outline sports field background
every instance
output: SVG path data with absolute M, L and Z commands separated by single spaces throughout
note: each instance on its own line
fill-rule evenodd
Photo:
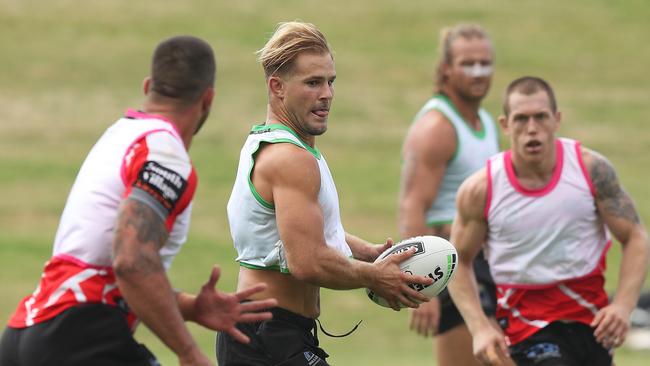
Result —
M 140 106 L 142 80 L 147 74 L 150 54 L 157 41 L 174 34 L 195 34 L 211 42 L 218 57 L 217 93 L 211 117 L 190 150 L 200 177 L 189 240 L 170 272 L 175 287 L 193 292 L 206 280 L 212 263 L 220 263 L 224 273 L 219 288 L 233 290 L 237 271 L 224 210 L 233 180 L 240 147 L 251 124 L 264 121 L 267 99 L 262 72 L 254 56 L 280 21 L 299 19 L 315 23 L 326 35 L 334 48 L 338 75 L 329 131 L 317 143 L 327 158 L 338 186 L 344 225 L 348 231 L 379 243 L 388 235 L 397 239 L 396 211 L 401 141 L 416 111 L 430 94 L 439 27 L 463 21 L 481 22 L 491 34 L 497 51 L 495 80 L 485 106 L 497 115 L 504 86 L 513 78 L 527 74 L 541 75 L 554 85 L 564 117 L 561 135 L 570 136 L 607 155 L 617 168 L 624 185 L 636 201 L 643 219 L 650 218 L 650 135 L 647 131 L 650 96 L 649 4 L 645 0 L 513 1 L 410 0 L 322 1 L 123 1 L 0 0 L 0 245 L 0 318 L 4 323 L 20 299 L 35 289 L 43 263 L 48 259 L 58 218 L 81 161 L 101 132 L 127 108 Z M 324 291 L 321 320 L 328 331 L 343 334 L 362 318 L 364 322 L 353 335 L 342 339 L 319 337 L 335 365 L 433 365 L 430 342 L 407 331 L 407 311 L 397 313 L 372 304 L 360 290 L 345 292 Z M 164 365 L 174 365 L 177 359 L 141 326 L 137 336 L 156 353 Z M 617 365 L 644 365 L 650 353 L 622 349 L 617 354 Z M 616 244 L 609 257 L 607 289 L 615 288 L 619 250 Z M 206 353 L 213 355 L 214 334 L 192 327 Z

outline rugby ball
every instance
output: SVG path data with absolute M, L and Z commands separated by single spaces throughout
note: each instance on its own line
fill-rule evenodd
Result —
M 456 249 L 450 242 L 443 238 L 435 236 L 419 236 L 403 240 L 385 251 L 374 262 L 382 261 L 389 256 L 409 250 L 411 248 L 415 248 L 415 252 L 413 256 L 404 261 L 400 264 L 400 268 L 404 272 L 431 278 L 434 282 L 430 285 L 426 286 L 418 284 L 411 284 L 410 287 L 430 298 L 437 296 L 440 292 L 444 290 L 451 279 L 457 263 L 458 257 Z M 387 301 L 370 289 L 366 289 L 367 296 L 378 305 L 386 307 L 390 307 Z M 400 304 L 401 308 L 406 306 Z

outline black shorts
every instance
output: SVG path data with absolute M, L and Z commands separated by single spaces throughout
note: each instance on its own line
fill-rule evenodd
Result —
M 101 304 L 85 304 L 68 309 L 52 319 L 24 328 L 6 328 L 0 342 L 0 366 L 24 366 L 59 365 L 74 366 L 78 365 L 109 366 L 148 366 L 159 365 L 154 356 L 142 345 L 135 342 L 121 309 Z
M 243 344 L 236 341 L 228 333 L 218 333 L 216 348 L 217 359 L 220 366 L 303 366 L 327 366 L 328 364 L 325 360 L 329 355 L 318 346 L 315 320 L 303 317 L 297 314 L 281 308 L 276 307 L 269 310 L 273 315 L 273 319 L 255 323 L 238 323 L 236 327 L 251 339 L 250 344 Z
M 586 324 L 575 322 L 568 323 L 564 322 L 554 322 L 516 345 L 510 347 L 510 355 L 519 366 L 579 366 L 583 365 L 598 366 L 612 366 L 612 357 L 610 351 L 597 342 L 593 334 L 594 330 Z
M 496 287 L 490 275 L 488 264 L 481 251 L 474 261 L 473 265 L 479 290 L 479 295 L 481 306 L 485 314 L 489 317 L 494 317 L 496 313 Z M 465 323 L 459 311 L 451 298 L 447 289 L 446 289 L 437 296 L 440 302 L 440 320 L 437 334 L 442 334 L 460 325 Z

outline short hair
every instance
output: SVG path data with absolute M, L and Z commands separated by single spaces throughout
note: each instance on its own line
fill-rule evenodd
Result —
M 206 42 L 196 37 L 190 36 L 176 36 L 167 39 L 158 44 L 153 54 L 151 68 L 151 90 L 156 94 L 188 103 L 196 101 L 207 88 L 214 86 L 216 74 L 216 63 L 212 47 Z
M 442 72 L 442 65 L 445 64 L 449 65 L 453 62 L 452 46 L 453 42 L 459 38 L 467 40 L 476 39 L 490 41 L 490 38 L 486 31 L 478 24 L 458 24 L 458 25 L 443 28 L 440 33 L 439 45 L 439 61 L 436 68 L 435 85 L 436 92 L 440 92 L 446 80 Z
M 504 96 L 503 107 L 503 111 L 506 117 L 508 116 L 510 112 L 509 99 L 511 94 L 516 93 L 520 93 L 526 95 L 531 95 L 541 91 L 545 91 L 549 99 L 550 107 L 553 113 L 557 112 L 557 105 L 555 95 L 553 90 L 549 83 L 540 77 L 530 76 L 526 76 L 513 80 L 508 86 Z
M 264 70 L 266 78 L 276 74 L 284 75 L 291 70 L 297 57 L 303 52 L 320 53 L 328 53 L 333 57 L 330 47 L 325 37 L 313 24 L 297 21 L 279 23 L 274 33 L 267 42 L 262 49 L 257 51 L 258 59 Z

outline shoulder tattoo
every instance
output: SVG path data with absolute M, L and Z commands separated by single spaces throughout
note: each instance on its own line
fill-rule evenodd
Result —
M 589 151 L 593 158 L 589 173 L 596 190 L 596 198 L 601 204 L 606 213 L 613 216 L 636 223 L 640 222 L 639 218 L 633 203 L 630 197 L 622 188 L 620 184 L 616 173 L 611 163 L 604 157 L 596 152 Z
M 131 204 L 132 214 L 128 215 L 128 223 L 131 224 L 138 233 L 137 238 L 141 243 L 152 243 L 160 247 L 166 242 L 168 234 L 164 222 L 155 212 L 151 207 L 139 201 L 131 200 Z
M 138 264 L 138 271 L 149 273 L 162 270 L 162 266 L 159 259 L 157 260 L 146 253 L 156 253 L 166 242 L 168 237 L 168 233 L 163 220 L 147 205 L 139 201 L 131 199 L 127 199 L 121 208 L 119 216 L 113 250 L 115 252 L 122 251 L 126 241 L 133 242 L 143 250 L 137 250 L 133 253 Z M 128 270 L 136 270 L 136 268 L 132 268 Z

